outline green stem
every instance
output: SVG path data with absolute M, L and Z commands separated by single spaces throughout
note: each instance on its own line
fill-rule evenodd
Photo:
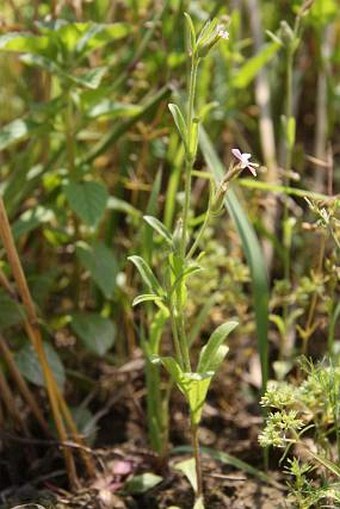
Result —
M 191 60 L 191 66 L 189 83 L 188 94 L 188 101 L 187 122 L 188 136 L 187 145 L 188 147 L 186 156 L 185 177 L 185 193 L 183 215 L 183 226 L 180 253 L 183 259 L 185 258 L 188 224 L 188 219 L 190 207 L 191 187 L 192 172 L 196 154 L 196 147 L 193 146 L 193 141 L 192 137 L 193 131 L 194 103 L 195 99 L 197 76 L 197 72 L 199 60 L 195 53 L 193 52 Z
M 198 425 L 194 423 L 191 418 L 191 428 L 192 444 L 194 455 L 197 485 L 196 498 L 203 498 L 203 487 L 202 474 L 201 461 L 199 444 L 198 431 Z

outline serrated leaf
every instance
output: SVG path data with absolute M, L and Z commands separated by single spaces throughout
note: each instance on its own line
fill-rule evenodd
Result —
M 145 493 L 163 481 L 163 477 L 157 475 L 150 472 L 148 472 L 134 477 L 126 482 L 123 489 L 129 493 L 139 494 L 137 493 Z
M 82 183 L 70 182 L 65 188 L 65 194 L 71 208 L 87 225 L 95 227 L 101 219 L 105 211 L 108 199 L 108 193 L 105 186 L 97 182 L 90 181 L 80 182 Z
M 134 299 L 132 303 L 132 306 L 135 306 L 144 302 L 148 302 L 152 301 L 157 303 L 157 301 L 162 302 L 163 300 L 163 298 L 157 295 L 153 294 L 141 294 Z
M 174 121 L 184 145 L 187 146 L 188 139 L 188 135 L 187 126 L 183 115 L 180 109 L 177 105 L 173 103 L 168 103 L 168 107 L 173 117 Z
M 118 270 L 116 258 L 114 256 L 112 251 L 101 241 L 97 241 L 90 245 L 84 242 L 79 242 L 76 246 L 76 253 L 83 266 L 89 271 L 93 280 L 98 286 L 106 298 L 111 298 L 116 286 L 116 278 Z
M 7 293 L 0 289 L 0 330 L 10 327 L 19 323 L 24 319 L 25 315 L 23 308 L 17 303 L 14 299 L 7 295 Z
M 197 369 L 198 372 L 204 373 L 211 370 L 215 372 L 216 365 L 219 365 L 221 357 L 226 355 L 228 350 L 223 349 L 221 350 L 220 348 L 228 335 L 235 329 L 239 322 L 233 321 L 229 321 L 217 327 L 210 337 L 206 345 L 202 349 L 200 353 Z
M 16 354 L 15 357 L 16 363 L 18 368 L 24 377 L 30 382 L 41 387 L 45 387 L 45 382 L 43 372 L 37 356 L 31 344 L 26 343 Z M 47 360 L 50 367 L 60 388 L 62 389 L 65 383 L 65 371 L 59 355 L 49 343 L 44 343 L 43 345 Z
M 156 218 L 152 216 L 148 215 L 144 215 L 143 218 L 154 230 L 166 240 L 168 244 L 172 246 L 173 242 L 173 239 L 171 234 L 164 224 Z
M 127 258 L 136 266 L 142 278 L 142 279 L 149 289 L 153 291 L 156 295 L 163 295 L 164 293 L 162 288 L 152 270 L 144 259 L 139 256 L 134 255 Z
M 101 357 L 113 346 L 116 334 L 116 328 L 111 320 L 95 313 L 75 313 L 72 317 L 71 326 L 74 331 L 79 337 L 87 348 Z

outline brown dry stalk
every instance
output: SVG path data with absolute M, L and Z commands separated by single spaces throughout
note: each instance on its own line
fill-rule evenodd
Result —
M 42 369 L 53 416 L 61 442 L 66 442 L 68 438 L 65 426 L 64 419 L 65 419 L 73 435 L 74 442 L 81 444 L 80 438 L 73 420 L 48 363 L 43 345 L 42 337 L 38 323 L 38 319 L 25 276 L 15 245 L 6 211 L 2 197 L 0 195 L 0 235 L 9 261 L 19 294 L 27 314 L 27 318 L 24 323 L 25 329 L 35 350 Z M 69 449 L 64 447 L 63 449 L 66 466 L 71 485 L 77 485 L 78 483 L 74 459 L 72 453 Z M 94 471 L 94 467 L 91 459 L 83 451 L 82 455 L 88 474 L 93 475 Z
M 0 333 L 0 350 L 7 365 L 10 373 L 13 379 L 16 383 L 22 395 L 31 409 L 32 412 L 44 431 L 47 436 L 50 436 L 50 433 L 48 425 L 27 384 L 17 367 L 14 360 L 12 353 L 2 335 Z
M 29 435 L 27 428 L 22 418 L 20 413 L 17 409 L 14 397 L 10 388 L 1 370 L 0 371 L 0 390 L 1 398 L 6 408 L 8 413 L 11 417 L 16 426 L 23 431 L 26 436 L 30 436 Z

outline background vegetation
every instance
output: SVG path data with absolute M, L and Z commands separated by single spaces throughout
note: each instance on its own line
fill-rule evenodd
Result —
M 167 319 L 153 305 L 131 307 L 143 285 L 127 256 L 139 254 L 159 273 L 164 261 L 164 242 L 143 219 L 144 214 L 158 217 L 172 233 L 175 229 L 183 204 L 184 150 L 167 103 L 186 104 L 187 36 L 183 12 L 190 12 L 197 32 L 207 20 L 216 17 L 229 31 L 229 42 L 222 41 L 201 64 L 197 81 L 197 111 L 202 122 L 192 188 L 190 231 L 200 228 L 209 199 L 209 179 L 220 181 L 232 161 L 231 148 L 238 147 L 260 163 L 257 180 L 244 174 L 227 194 L 227 212 L 213 220 L 200 244 L 203 269 L 188 280 L 188 316 L 186 318 L 194 357 L 216 326 L 233 317 L 240 324 L 230 340 L 229 366 L 217 380 L 209 403 L 222 412 L 225 387 L 238 393 L 245 406 L 258 404 L 269 377 L 298 386 L 308 381 L 317 402 L 326 393 L 331 396 L 327 420 L 320 422 L 320 415 L 326 412 L 315 401 L 307 403 L 299 393 L 294 401 L 265 399 L 265 405 L 284 410 L 284 420 L 292 407 L 303 411 L 287 424 L 290 433 L 309 427 L 308 440 L 313 440 L 313 467 L 322 469 L 322 479 L 332 485 L 339 481 L 339 402 L 340 390 L 337 333 L 339 316 L 339 69 L 340 62 L 338 3 L 334 1 L 4 1 L 0 15 L 0 438 L 2 460 L 0 466 L 1 490 L 33 478 L 45 469 L 40 466 L 21 479 L 15 473 L 19 461 L 28 464 L 31 452 L 18 452 L 18 435 L 37 458 L 43 457 L 37 444 L 37 436 L 51 442 L 71 440 L 74 446 L 60 449 L 64 452 L 68 479 L 76 487 L 80 478 L 93 478 L 98 467 L 84 444 L 94 447 L 128 442 L 152 448 L 162 460 L 145 469 L 166 477 L 170 442 L 181 446 L 181 426 L 170 412 L 172 426 L 169 433 L 169 408 L 184 411 L 163 371 L 149 363 L 149 355 L 169 352 L 171 341 Z M 315 494 L 310 473 L 296 471 L 300 483 L 290 489 L 298 508 L 336 499 L 329 490 Z M 143 421 L 142 430 L 124 434 L 123 441 L 114 419 L 126 424 L 134 413 Z M 296 363 L 301 354 L 314 359 L 316 374 Z M 242 457 L 259 470 L 265 468 L 259 455 Z M 127 380 L 130 393 L 114 398 Z M 333 376 L 325 382 L 322 367 Z M 274 444 L 273 433 L 263 445 Z M 339 390 L 333 395 L 327 383 Z

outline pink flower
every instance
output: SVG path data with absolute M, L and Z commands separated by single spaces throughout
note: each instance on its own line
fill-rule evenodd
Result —
M 234 156 L 240 163 L 241 170 L 246 168 L 249 169 L 251 173 L 255 176 L 257 176 L 256 169 L 259 165 L 256 163 L 250 162 L 251 154 L 247 153 L 241 153 L 240 149 L 235 148 L 230 150 Z

